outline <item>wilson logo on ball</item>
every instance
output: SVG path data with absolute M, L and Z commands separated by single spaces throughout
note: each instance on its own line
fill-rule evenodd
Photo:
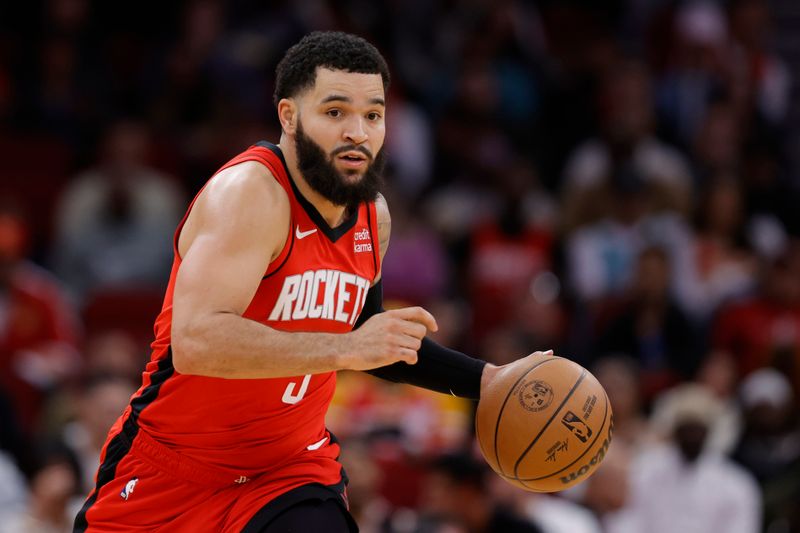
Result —
M 521 406 L 525 409 L 532 412 L 537 412 L 547 408 L 552 403 L 553 397 L 552 387 L 547 382 L 536 380 L 534 381 L 528 381 L 523 383 L 519 390 L 518 397 Z
M 614 424 L 612 415 L 610 422 L 608 433 L 597 453 L 585 464 L 578 469 L 560 477 L 560 481 L 565 485 L 572 485 L 575 480 L 585 475 L 594 469 L 604 458 L 609 448 L 613 435 Z

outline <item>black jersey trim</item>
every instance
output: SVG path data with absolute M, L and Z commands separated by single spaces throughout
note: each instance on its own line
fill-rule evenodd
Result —
M 105 457 L 98 470 L 96 486 L 75 518 L 73 533 L 84 533 L 89 526 L 87 519 L 88 510 L 95 504 L 100 489 L 115 478 L 117 466 L 129 452 L 133 442 L 139 430 L 138 419 L 143 409 L 155 400 L 163 383 L 175 373 L 173 368 L 171 346 L 166 357 L 159 361 L 157 370 L 152 375 L 150 384 L 143 390 L 141 394 L 131 401 L 131 413 L 123 424 L 121 431 L 110 440 L 107 447 Z
M 295 240 L 295 235 L 290 226 L 289 236 L 290 240 L 289 249 L 280 265 L 274 270 L 270 272 L 262 277 L 262 281 L 272 276 L 278 272 L 285 265 L 289 258 L 292 252 Z
M 143 409 L 157 398 L 161 387 L 174 373 L 173 359 L 172 355 L 171 346 L 170 346 L 165 357 L 159 361 L 157 369 L 152 375 L 150 384 L 142 391 L 142 393 L 131 401 L 132 412 L 129 418 L 134 423 L 138 425 L 138 419 Z
M 341 224 L 332 229 L 313 204 L 304 197 L 297 187 L 289 171 L 284 157 L 280 148 L 273 144 L 266 141 L 258 141 L 255 145 L 269 150 L 280 158 L 285 170 L 294 195 L 298 202 L 318 228 L 331 241 L 335 243 L 351 229 L 354 227 L 358 220 L 358 209 Z

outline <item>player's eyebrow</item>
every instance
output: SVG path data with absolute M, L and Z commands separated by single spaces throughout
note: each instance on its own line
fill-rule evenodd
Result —
M 352 103 L 352 98 L 342 95 L 335 94 L 331 94 L 324 98 L 321 102 L 323 104 L 331 102 L 337 102 Z
M 345 103 L 352 104 L 353 102 L 352 98 L 343 95 L 335 94 L 331 94 L 322 99 L 321 104 L 324 104 L 332 102 L 341 102 Z M 368 103 L 372 105 L 379 105 L 385 107 L 385 100 L 379 97 L 375 97 L 368 100 Z

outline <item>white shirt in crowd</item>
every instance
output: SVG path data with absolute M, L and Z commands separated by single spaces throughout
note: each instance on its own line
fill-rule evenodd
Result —
M 643 453 L 631 466 L 631 500 L 628 507 L 604 519 L 607 533 L 709 533 L 714 532 L 737 533 L 759 533 L 761 521 L 761 496 L 755 480 L 748 472 L 719 454 L 707 453 L 698 458 L 695 464 L 687 465 L 675 446 L 662 446 Z

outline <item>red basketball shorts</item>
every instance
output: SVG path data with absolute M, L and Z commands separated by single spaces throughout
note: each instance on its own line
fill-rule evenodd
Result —
M 345 478 L 343 470 L 339 484 L 324 486 L 311 477 L 305 478 L 292 475 L 290 479 L 281 479 L 280 472 L 248 478 L 235 473 L 207 466 L 179 454 L 152 439 L 147 433 L 129 423 L 107 443 L 105 455 L 97 475 L 97 487 L 89 496 L 75 522 L 75 532 L 104 532 L 160 531 L 196 533 L 240 532 L 259 528 L 283 509 L 305 499 L 333 499 L 346 507 Z

